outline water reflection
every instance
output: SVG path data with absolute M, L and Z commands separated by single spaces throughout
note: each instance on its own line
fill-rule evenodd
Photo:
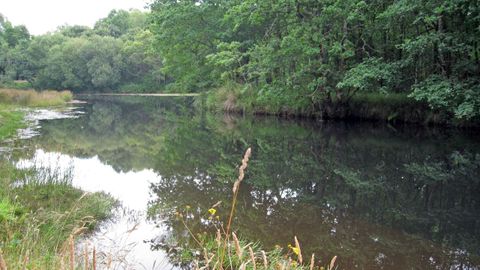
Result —
M 83 250 L 84 245 L 95 246 L 99 256 L 96 261 L 100 264 L 111 265 L 107 268 L 116 269 L 176 269 L 168 260 L 167 254 L 162 251 L 152 251 L 149 244 L 144 241 L 155 235 L 162 235 L 166 233 L 166 228 L 146 220 L 146 212 L 148 203 L 152 198 L 149 187 L 150 183 L 159 181 L 161 177 L 150 169 L 146 169 L 139 171 L 120 172 L 105 164 L 96 156 L 89 158 L 79 158 L 57 152 L 47 152 L 38 148 L 34 153 L 32 158 L 18 160 L 17 167 L 22 168 L 28 168 L 39 166 L 59 172 L 66 172 L 72 177 L 72 185 L 88 192 L 107 192 L 121 201 L 122 207 L 116 210 L 114 219 L 108 222 L 97 232 L 79 243 L 79 250 Z
M 372 124 L 330 123 L 258 117 L 215 116 L 193 110 L 190 98 L 106 98 L 91 100 L 85 107 L 86 114 L 80 118 L 42 122 L 42 135 L 28 142 L 35 151 L 16 153 L 19 158 L 27 159 L 46 153 L 58 152 L 76 159 L 86 174 L 78 179 L 78 184 L 88 190 L 105 190 L 139 209 L 148 210 L 150 221 L 164 229 L 142 234 L 152 249 L 165 247 L 165 243 L 179 242 L 184 243 L 190 240 L 183 227 L 176 219 L 174 213 L 189 204 L 197 211 L 191 225 L 198 232 L 209 230 L 208 224 L 200 221 L 211 204 L 221 201 L 220 218 L 225 218 L 231 195 L 231 181 L 235 179 L 237 166 L 244 150 L 250 146 L 255 150 L 241 191 L 235 227 L 243 237 L 260 241 L 267 249 L 277 244 L 285 247 L 296 234 L 300 239 L 306 252 L 314 252 L 323 262 L 338 254 L 341 268 L 380 269 L 478 269 L 480 265 L 480 143 L 475 135 L 452 130 L 430 130 Z M 134 193 L 136 187 L 143 190 Z

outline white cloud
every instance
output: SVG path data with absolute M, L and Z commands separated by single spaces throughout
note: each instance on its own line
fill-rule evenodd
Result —
M 112 9 L 123 9 L 127 10 L 132 8 L 139 9 L 145 9 L 145 7 L 151 0 L 0 0 L 0 13 L 15 25 L 23 24 L 27 27 L 31 34 L 37 35 L 47 33 L 45 32 L 53 31 L 59 26 L 67 24 L 70 25 L 86 25 L 92 27 L 97 20 L 107 16 Z

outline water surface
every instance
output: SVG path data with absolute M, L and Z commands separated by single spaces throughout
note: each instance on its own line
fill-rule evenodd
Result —
M 107 191 L 121 201 L 125 208 L 116 220 L 98 233 L 91 241 L 111 250 L 110 254 L 122 254 L 131 260 L 131 267 L 139 266 L 162 269 L 175 267 L 168 261 L 170 248 L 192 241 L 174 213 L 186 211 L 188 204 L 191 217 L 187 222 L 196 233 L 213 230 L 206 210 L 221 200 L 217 213 L 221 221 L 225 220 L 230 205 L 232 184 L 244 151 L 250 146 L 254 151 L 239 196 L 239 203 L 234 226 L 241 237 L 257 241 L 268 250 L 279 244 L 284 249 L 297 235 L 306 254 L 314 252 L 323 264 L 336 254 L 341 269 L 480 269 L 480 142 L 477 133 L 451 129 L 430 129 L 412 126 L 398 126 L 370 123 L 328 122 L 270 117 L 244 117 L 232 115 L 214 115 L 196 108 L 194 98 L 150 97 L 92 97 L 81 108 L 82 113 L 74 118 L 41 121 L 40 136 L 18 142 L 23 148 L 14 152 L 14 158 L 19 164 L 38 163 L 72 168 L 75 185 L 87 191 Z

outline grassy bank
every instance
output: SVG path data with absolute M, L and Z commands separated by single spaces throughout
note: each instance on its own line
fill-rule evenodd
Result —
M 426 103 L 417 101 L 405 94 L 361 93 L 355 95 L 345 102 L 327 102 L 299 96 L 286 98 L 275 96 L 270 97 L 264 93 L 260 95 L 256 90 L 235 85 L 228 86 L 215 89 L 202 96 L 202 102 L 209 110 L 241 113 L 312 117 L 324 119 L 330 119 L 347 120 L 351 119 L 406 123 L 413 123 L 425 125 L 435 124 L 461 126 L 479 126 L 478 118 L 468 121 L 456 119 L 452 114 L 444 111 L 431 109 Z
M 11 106 L 0 104 L 0 141 L 15 135 L 17 130 L 24 127 L 25 125 L 23 118 L 24 117 L 23 112 L 17 111 Z
M 67 102 L 72 100 L 73 96 L 71 92 L 67 90 L 63 91 L 56 91 L 48 90 L 42 91 L 28 90 L 6 89 L 0 89 L 0 103 L 14 105 L 37 107 L 57 106 L 65 104 Z
M 0 160 L 0 269 L 66 269 L 61 265 L 68 265 L 68 259 L 73 258 L 74 238 L 94 230 L 99 221 L 107 219 L 111 214 L 116 201 L 108 195 L 101 193 L 86 193 L 72 186 L 71 182 L 72 176 L 69 171 L 35 166 L 24 169 L 16 168 L 9 160 Z M 26 125 L 23 119 L 25 114 L 18 108 L 25 107 L 54 106 L 62 105 L 72 99 L 72 94 L 68 91 L 59 92 L 53 91 L 38 92 L 31 90 L 0 89 L 0 141 L 13 136 L 18 130 Z
M 86 193 L 71 186 L 71 175 L 67 172 L 62 173 L 53 169 L 38 167 L 34 167 L 30 169 L 18 169 L 8 162 L 0 161 L 0 253 L 4 264 L 10 269 L 60 269 L 61 264 L 69 265 L 64 260 L 68 258 L 70 248 L 69 239 L 93 230 L 98 221 L 108 218 L 116 202 L 106 194 L 100 193 Z
M 38 107 L 61 106 L 72 100 L 73 94 L 69 91 L 46 91 L 38 92 L 34 90 L 3 89 L 2 89 L 0 89 L 0 141 L 13 136 L 19 128 L 23 128 L 25 125 L 23 118 L 25 113 L 19 110 L 20 107 Z

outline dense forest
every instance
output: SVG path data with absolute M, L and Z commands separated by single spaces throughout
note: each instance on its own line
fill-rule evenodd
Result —
M 28 30 L 23 26 L 12 26 L 11 23 L 0 17 L 0 75 L 2 81 L 17 80 L 26 80 L 39 89 L 70 89 L 76 91 L 100 91 L 119 90 L 128 91 L 132 89 L 152 90 L 157 89 L 165 83 L 165 77 L 160 69 L 162 61 L 158 53 L 153 50 L 153 35 L 148 29 L 148 14 L 135 10 L 130 11 L 114 10 L 107 17 L 97 21 L 93 29 L 85 26 L 60 26 L 56 32 L 38 36 L 30 36 Z
M 480 2 L 465 0 L 423 0 L 373 1 L 351 0 L 264 0 L 210 0 L 198 1 L 156 0 L 151 4 L 149 12 L 131 11 L 113 11 L 105 18 L 98 21 L 92 29 L 81 26 L 63 26 L 53 33 L 32 37 L 24 26 L 13 26 L 4 19 L 0 19 L 0 75 L 3 80 L 28 80 L 36 88 L 71 89 L 76 91 L 151 91 L 196 92 L 208 91 L 226 103 L 247 103 L 258 110 L 271 111 L 315 112 L 326 104 L 346 104 L 363 94 L 373 94 L 380 99 L 400 96 L 418 104 L 427 104 L 431 110 L 444 112 L 452 118 L 463 120 L 479 119 L 480 113 Z

